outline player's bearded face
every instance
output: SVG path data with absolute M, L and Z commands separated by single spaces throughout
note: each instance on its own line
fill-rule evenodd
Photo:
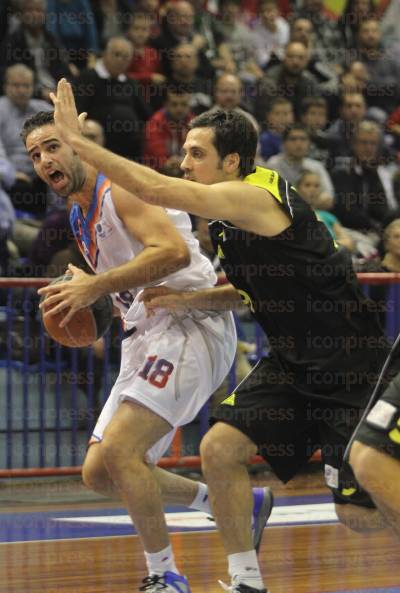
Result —
M 225 180 L 222 160 L 219 156 L 213 142 L 213 131 L 209 128 L 195 128 L 189 131 L 186 141 L 184 145 L 185 156 L 181 164 L 181 168 L 184 172 L 185 179 L 209 185 Z
M 66 144 L 60 140 L 53 125 L 46 125 L 34 130 L 29 135 L 26 142 L 26 146 L 31 156 L 34 168 L 39 177 L 57 194 L 63 197 L 67 197 L 71 194 L 80 190 L 85 180 L 85 170 L 77 154 Z

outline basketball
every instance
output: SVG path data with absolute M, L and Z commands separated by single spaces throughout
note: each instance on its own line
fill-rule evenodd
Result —
M 102 336 L 107 331 L 111 324 L 113 316 L 113 306 L 111 297 L 107 295 L 101 297 L 91 305 L 77 311 L 65 327 L 59 327 L 60 322 L 65 317 L 66 312 L 62 311 L 52 316 L 45 317 L 46 307 L 42 308 L 42 320 L 46 331 L 52 339 L 65 346 L 72 347 L 84 347 L 90 345 Z M 71 280 L 73 275 L 64 275 L 55 279 L 50 283 L 51 285 Z

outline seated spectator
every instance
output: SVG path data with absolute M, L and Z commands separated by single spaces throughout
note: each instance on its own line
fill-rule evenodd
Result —
M 284 59 L 285 52 L 285 48 L 289 40 L 290 32 L 289 25 L 285 19 L 279 15 L 278 4 L 276 0 L 261 0 L 259 7 L 259 18 L 254 27 L 253 31 L 255 39 L 256 51 L 256 59 L 258 66 L 264 71 L 270 62 L 275 63 Z
M 81 131 L 82 135 L 91 140 L 95 142 L 101 146 L 105 146 L 105 139 L 104 130 L 100 123 L 94 120 L 90 119 L 86 119 L 81 126 Z
M 130 23 L 132 11 L 130 0 L 91 0 L 91 10 L 93 14 L 98 36 L 99 47 L 103 50 L 106 44 L 111 37 L 118 37 L 123 35 Z
M 103 126 L 106 140 L 106 147 L 118 154 L 132 159 L 141 160 L 143 147 L 144 123 L 148 117 L 148 112 L 143 100 L 141 90 L 135 81 L 129 78 L 126 74 L 132 59 L 133 53 L 132 43 L 124 38 L 117 37 L 109 39 L 102 57 L 97 61 L 95 67 L 82 72 L 76 82 L 75 92 L 77 105 L 79 112 L 87 112 L 89 118 L 97 120 Z
M 372 16 L 375 11 L 373 0 L 347 0 L 341 15 L 338 20 L 338 28 L 342 36 L 343 44 L 346 49 L 352 49 L 356 48 L 359 27 L 362 21 Z
M 305 99 L 302 104 L 300 122 L 306 127 L 310 137 L 310 146 L 309 157 L 321 161 L 329 170 L 329 154 L 330 142 L 324 135 L 328 120 L 328 108 L 326 99 L 322 97 L 311 97 Z
M 212 80 L 203 78 L 197 74 L 198 70 L 199 58 L 198 59 L 199 52 L 193 44 L 185 43 L 175 47 L 172 51 L 171 62 L 171 75 L 168 81 L 168 86 L 174 86 L 178 89 L 181 87 L 185 89 L 189 89 L 191 94 L 191 111 L 197 115 L 209 109 L 212 104 Z
M 321 184 L 319 175 L 315 172 L 304 170 L 297 183 L 296 188 L 299 194 L 312 208 L 315 212 L 318 219 L 323 222 L 336 242 L 350 251 L 354 250 L 354 242 L 351 236 L 341 224 L 336 216 L 323 208 L 323 199 L 321 202 Z
M 378 244 L 380 232 L 389 214 L 389 207 L 386 193 L 378 172 L 379 156 L 379 150 L 381 143 L 381 131 L 378 125 L 373 122 L 363 121 L 359 125 L 353 136 L 352 147 L 352 159 L 343 167 L 337 167 L 331 172 L 335 190 L 335 202 L 333 211 L 345 227 L 356 230 L 368 235 L 373 246 Z
M 343 46 L 341 35 L 337 24 L 327 12 L 323 0 L 304 0 L 301 5 L 301 8 L 295 11 L 293 18 L 302 17 L 311 21 L 316 35 L 315 46 L 324 63 L 336 64 L 341 63 L 343 59 L 340 51 Z
M 303 17 L 297 17 L 291 21 L 290 32 L 290 41 L 303 43 L 307 48 L 309 52 L 309 59 L 307 67 L 307 71 L 316 79 L 321 89 L 325 93 L 331 93 L 337 91 L 338 81 L 337 72 L 338 68 L 336 63 L 333 64 L 326 61 L 325 53 L 321 48 L 316 46 L 316 36 L 312 21 Z
M 51 105 L 44 101 L 32 98 L 34 81 L 33 72 L 23 64 L 16 64 L 7 68 L 5 75 L 5 95 L 0 98 L 0 156 L 8 165 L 10 173 L 7 183 L 7 190 L 11 198 L 14 208 L 22 213 L 29 213 L 33 216 L 40 218 L 44 216 L 47 205 L 47 191 L 45 186 L 35 173 L 29 156 L 26 152 L 20 133 L 25 120 L 39 111 L 51 111 Z M 24 234 L 27 241 L 24 245 L 19 245 L 23 251 L 29 250 L 30 241 L 36 236 L 38 230 L 31 226 L 21 230 L 21 240 Z M 22 222 L 18 221 L 15 230 L 18 235 Z M 7 180 L 3 176 L 3 183 Z
M 151 39 L 153 40 L 157 38 L 161 34 L 160 23 L 160 0 L 136 0 L 134 3 L 134 10 L 138 12 L 143 13 L 147 15 L 150 21 L 151 25 Z
M 180 167 L 183 157 L 182 147 L 184 143 L 188 129 L 189 123 L 193 116 L 190 109 L 191 95 L 189 91 L 182 88 L 169 87 L 167 93 L 167 99 L 164 107 L 155 113 L 153 115 L 146 124 L 145 133 L 145 137 L 144 160 L 147 165 L 167 175 L 175 177 L 180 177 L 182 173 Z
M 99 45 L 97 27 L 91 7 L 90 0 L 64 0 L 61 2 L 58 0 L 47 0 L 47 28 L 55 37 L 60 39 L 64 47 L 68 50 L 69 61 L 80 69 L 86 68 L 89 54 L 95 56 L 99 51 Z
M 271 157 L 281 152 L 282 146 L 282 135 L 287 128 L 294 123 L 293 106 L 287 99 L 278 97 L 269 104 L 265 116 L 265 123 L 266 129 L 261 132 L 259 139 L 259 153 L 262 159 L 266 161 Z
M 194 19 L 195 15 L 193 6 L 186 0 L 176 0 L 178 1 L 166 4 L 166 11 L 161 23 L 161 32 L 159 36 L 153 40 L 153 45 L 158 51 L 161 57 L 162 71 L 169 77 L 172 72 L 171 55 L 174 48 L 179 45 L 186 44 L 193 44 L 198 52 L 198 64 L 197 68 L 199 76 L 210 79 L 214 78 L 215 70 L 203 49 L 204 43 L 203 36 L 196 33 L 194 26 Z
M 240 106 L 244 95 L 242 83 L 238 76 L 231 74 L 222 74 L 216 79 L 214 90 L 214 103 L 212 109 L 222 109 L 228 111 L 235 111 L 242 114 L 249 119 L 259 134 L 259 127 L 257 122 L 253 116 L 245 109 Z
M 201 53 L 206 56 L 215 71 L 236 72 L 236 67 L 228 43 L 226 43 L 221 23 L 212 12 L 208 11 L 207 1 L 203 0 L 189 0 L 194 10 L 194 30 L 195 36 L 191 41 Z
M 381 262 L 381 268 L 383 271 L 400 273 L 400 218 L 396 218 L 384 229 L 383 236 L 384 255 Z
M 334 199 L 334 189 L 329 175 L 322 163 L 308 157 L 310 142 L 310 138 L 306 128 L 301 124 L 296 123 L 287 128 L 283 133 L 283 148 L 282 152 L 270 158 L 265 164 L 266 167 L 275 170 L 292 184 L 296 186 L 303 170 L 306 169 L 318 173 L 321 181 L 321 196 L 326 209 L 331 209 Z
M 295 42 L 290 42 L 286 48 L 284 57 L 282 63 L 270 67 L 257 86 L 254 108 L 254 112 L 256 117 L 259 122 L 263 121 L 268 104 L 274 98 L 283 96 L 292 102 L 296 119 L 300 116 L 301 108 L 301 103 L 306 97 L 313 96 L 320 96 L 321 94 L 318 84 L 314 77 L 306 71 L 309 59 L 309 51 L 303 43 Z
M 396 150 L 400 152 L 400 106 L 390 114 L 386 122 L 387 129 L 392 135 L 394 139 Z
M 243 83 L 252 83 L 262 77 L 263 72 L 257 63 L 256 56 L 256 41 L 254 32 L 240 20 L 240 0 L 223 0 L 220 2 L 221 20 L 221 25 L 224 38 L 234 62 L 237 76 L 241 79 Z
M 15 221 L 15 212 L 13 206 L 9 197 L 0 184 L 0 276 L 8 276 L 9 274 L 10 247 L 9 242 L 12 238 Z M 0 178 L 3 179 L 4 171 L 3 164 L 0 159 Z
M 366 105 L 364 97 L 361 93 L 347 93 L 341 96 L 340 107 L 340 116 L 324 133 L 324 138 L 328 141 L 330 149 L 330 158 L 331 166 L 343 166 L 352 154 L 352 147 L 354 131 L 366 115 Z
M 127 30 L 126 35 L 132 44 L 133 48 L 133 56 L 127 72 L 128 76 L 134 79 L 140 84 L 144 86 L 144 94 L 146 102 L 150 102 L 153 96 L 158 94 L 159 86 L 164 83 L 166 79 L 165 75 L 161 73 L 161 64 L 159 55 L 157 50 L 149 44 L 151 27 L 150 17 L 144 13 L 133 13 L 130 24 Z
M 382 42 L 382 38 L 379 20 L 370 17 L 362 22 L 359 27 L 357 49 L 360 61 L 364 62 L 369 74 L 369 79 L 366 93 L 369 98 L 369 105 L 379 107 L 388 113 L 397 107 L 400 102 L 400 64 L 389 52 L 384 49 Z
M 33 71 L 35 76 L 34 85 L 34 95 L 45 100 L 49 99 L 49 92 L 54 91 L 58 80 L 63 77 L 69 77 L 78 73 L 76 67 L 69 63 L 67 53 L 56 38 L 45 29 L 46 13 L 46 0 L 22 0 L 20 8 L 20 24 L 17 30 L 7 35 L 0 47 L 0 83 L 2 84 L 5 69 L 9 66 L 18 63 L 23 63 Z

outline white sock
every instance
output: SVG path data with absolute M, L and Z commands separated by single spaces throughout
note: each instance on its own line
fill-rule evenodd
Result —
M 231 577 L 237 583 L 242 583 L 260 590 L 265 588 L 260 571 L 255 549 L 245 552 L 232 554 L 228 555 L 228 570 Z
M 208 488 L 206 484 L 199 482 L 198 485 L 198 490 L 196 495 L 189 507 L 190 508 L 207 513 L 211 513 L 210 505 L 209 503 Z
M 155 574 L 160 575 L 167 571 L 170 571 L 179 574 L 175 562 L 173 551 L 171 545 L 169 545 L 164 549 L 156 553 L 152 553 L 144 552 L 149 575 Z

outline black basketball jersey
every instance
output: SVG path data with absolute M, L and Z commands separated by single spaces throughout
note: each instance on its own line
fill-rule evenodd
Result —
M 228 221 L 216 220 L 209 224 L 213 244 L 229 281 L 233 284 L 268 337 L 272 352 L 282 370 L 293 375 L 293 386 L 304 394 L 325 395 L 347 401 L 350 388 L 355 400 L 360 399 L 366 384 L 374 383 L 371 373 L 376 374 L 388 351 L 388 345 L 378 321 L 374 303 L 365 297 L 359 288 L 348 252 L 334 242 L 328 230 L 294 188 L 274 171 L 257 166 L 255 172 L 244 178 L 243 199 L 246 200 L 246 183 L 266 189 L 277 200 L 292 222 L 288 229 L 273 237 L 262 236 L 239 229 Z

